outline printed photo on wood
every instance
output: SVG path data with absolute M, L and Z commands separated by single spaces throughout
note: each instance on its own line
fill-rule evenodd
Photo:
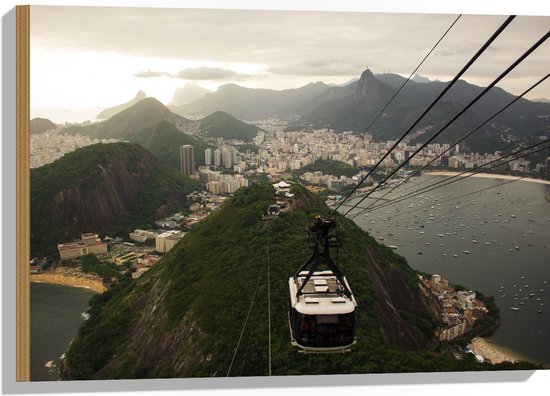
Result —
M 496 15 L 41 6 L 21 8 L 18 21 L 29 30 L 17 56 L 29 66 L 17 76 L 28 98 L 18 94 L 18 131 L 29 129 L 27 140 L 19 140 L 19 176 L 18 192 L 29 204 L 18 207 L 19 229 L 28 228 L 28 242 L 18 244 L 18 351 L 18 378 L 33 381 L 182 378 L 298 376 L 349 374 L 546 370 L 550 361 L 550 267 L 550 88 L 548 75 L 550 17 Z

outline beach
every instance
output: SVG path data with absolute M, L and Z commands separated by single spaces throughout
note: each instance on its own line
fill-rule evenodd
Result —
M 523 178 L 516 176 L 496 174 L 484 173 L 477 173 L 473 174 L 469 172 L 464 173 L 460 172 L 442 171 L 432 171 L 430 172 L 424 173 L 425 175 L 436 176 L 448 176 L 450 177 L 459 175 L 464 176 L 469 176 L 483 178 L 489 178 L 507 180 L 516 180 L 526 182 L 530 182 L 550 185 L 550 181 L 546 180 L 523 177 Z
M 475 337 L 467 347 L 471 350 L 474 354 L 479 355 L 486 361 L 490 361 L 492 364 L 496 364 L 508 361 L 509 362 L 513 362 L 524 361 L 527 359 L 518 354 L 508 350 L 498 345 L 494 344 L 487 340 L 479 337 Z
M 30 274 L 30 282 L 46 283 L 62 285 L 76 287 L 89 289 L 97 293 L 102 293 L 108 289 L 103 283 L 101 278 L 97 275 L 85 273 L 77 269 L 65 267 L 58 267 L 53 270 L 49 270 L 45 272 L 37 274 Z

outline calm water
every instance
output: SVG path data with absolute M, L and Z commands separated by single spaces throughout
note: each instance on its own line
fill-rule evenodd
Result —
M 61 355 L 66 351 L 72 339 L 76 336 L 79 327 L 83 321 L 82 313 L 89 308 L 88 302 L 94 293 L 86 289 L 41 283 L 31 283 L 30 288 L 30 369 L 32 381 L 54 381 L 59 379 L 58 368 Z
M 459 283 L 488 295 L 494 296 L 501 312 L 502 324 L 489 339 L 494 342 L 539 362 L 550 363 L 550 203 L 543 198 L 550 193 L 550 186 L 541 184 L 519 181 L 502 185 L 506 180 L 475 178 L 467 179 L 404 201 L 398 204 L 359 215 L 354 220 L 381 243 L 397 246 L 397 252 L 406 258 L 412 268 L 432 274 L 436 273 L 453 283 Z M 426 186 L 447 178 L 440 176 L 423 176 L 414 179 L 394 191 L 400 195 L 417 188 Z M 460 198 L 464 194 L 488 188 L 488 190 Z M 365 200 L 360 206 L 367 206 L 370 200 Z M 509 307 L 519 307 L 519 311 L 512 311 Z M 395 197 L 393 193 L 385 198 Z

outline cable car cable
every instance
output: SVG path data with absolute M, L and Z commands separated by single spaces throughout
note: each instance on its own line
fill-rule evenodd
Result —
M 258 278 L 256 286 L 252 300 L 246 317 L 240 334 L 238 342 L 236 347 L 229 367 L 227 373 L 226 377 L 229 377 L 230 373 L 232 367 L 238 350 L 249 318 L 257 293 L 260 282 L 261 277 L 261 273 L 258 277 Z
M 550 139 L 538 143 L 510 154 L 498 158 L 474 168 L 470 170 L 466 170 L 448 178 L 419 189 L 410 193 L 388 201 L 375 207 L 370 209 L 365 206 L 361 212 L 355 214 L 352 218 L 365 212 L 372 211 L 388 206 L 390 206 L 394 204 L 421 194 L 425 193 L 427 189 L 434 190 L 430 187 L 433 187 L 443 183 L 452 184 L 447 182 L 466 174 L 466 176 L 453 181 L 454 182 L 459 181 L 477 174 L 503 165 L 510 162 L 550 148 L 550 145 L 538 150 L 536 150 L 508 160 L 503 162 L 498 162 L 505 158 L 518 154 L 522 152 L 546 143 L 550 141 Z M 497 163 L 486 169 L 480 169 L 495 162 Z
M 539 130 L 513 142 L 507 144 L 495 150 L 495 152 L 500 152 L 510 147 L 510 146 L 518 144 L 544 132 L 550 130 L 550 126 L 541 130 Z M 436 179 L 437 175 L 434 176 L 422 181 L 417 184 L 410 186 L 411 188 L 400 190 L 401 195 L 406 192 L 411 193 L 416 189 L 432 180 Z M 388 198 L 384 198 L 385 194 L 384 196 L 377 198 L 372 199 L 379 199 L 388 202 L 393 199 Z M 409 179 L 406 179 L 400 184 L 403 185 Z M 345 205 L 345 204 L 341 206 L 352 207 L 352 205 Z M 368 207 L 360 207 L 363 209 L 367 209 Z M 356 197 L 365 196 L 364 195 L 362 195 Z M 394 188 L 390 192 L 396 189 Z
M 370 206 L 373 206 L 377 201 L 382 199 L 399 187 L 405 183 L 411 178 L 415 176 L 439 158 L 477 131 L 483 126 L 496 117 L 508 108 L 533 89 L 539 85 L 549 77 L 550 77 L 550 74 L 547 74 L 536 83 L 526 90 L 505 106 L 490 117 L 481 123 L 475 128 L 457 141 L 450 145 L 450 147 L 435 157 L 422 167 L 414 172 L 410 175 L 405 178 L 402 183 L 393 187 L 387 192 L 383 195 L 371 203 Z M 541 133 L 542 131 L 534 133 Z
M 471 101 L 439 130 L 433 135 L 406 160 L 391 172 L 388 176 L 357 203 L 357 205 L 360 203 L 376 190 L 385 182 L 390 178 L 409 161 L 425 147 L 445 130 L 458 118 L 463 114 L 492 88 L 526 58 L 550 37 L 550 32 L 548 32 L 543 36 L 534 44 L 500 75 Z M 343 215 L 344 217 L 354 208 L 352 208 Z
M 519 176 L 518 178 L 511 180 L 507 180 L 506 182 L 502 183 L 492 186 L 486 187 L 482 189 L 471 192 L 458 196 L 443 201 L 437 203 L 441 204 L 453 201 L 472 195 L 488 190 L 492 190 L 499 187 L 515 182 L 519 181 L 525 178 L 527 176 Z M 394 217 L 402 217 L 407 214 L 415 212 L 423 208 L 423 207 L 419 206 L 419 207 L 412 210 L 406 211 L 398 214 Z
M 333 211 L 330 216 L 333 216 L 344 202 L 351 197 L 360 186 L 398 145 L 411 131 L 421 120 L 452 87 L 469 68 L 483 53 L 505 29 L 512 21 L 516 16 L 511 14 L 491 36 L 476 53 L 456 75 L 445 87 L 434 100 L 422 113 L 417 119 L 393 145 L 379 161 L 375 165 L 360 182 Z
M 382 109 L 378 113 L 371 123 L 367 127 L 363 133 L 367 133 L 368 131 L 374 124 L 396 97 L 410 80 L 431 54 L 458 21 L 461 18 L 462 14 L 457 16 L 457 17 L 435 44 L 425 56 L 399 88 L 393 95 Z M 350 148 L 347 152 L 339 162 L 336 170 L 343 161 L 353 149 L 357 144 L 361 138 L 361 135 Z
M 270 236 L 268 232 L 267 239 L 267 274 L 268 308 L 268 356 L 269 360 L 268 371 L 268 375 L 271 376 L 272 374 L 272 365 L 271 342 L 271 313 L 270 290 Z
M 543 151 L 550 149 L 550 145 L 544 147 L 510 159 L 503 162 L 500 162 L 486 169 L 480 169 L 488 165 L 527 150 L 543 144 L 549 142 L 550 138 L 546 140 L 523 149 L 484 164 L 470 170 L 466 170 L 456 175 L 452 176 L 447 179 L 437 182 L 417 190 L 411 193 L 389 201 L 373 208 L 360 208 L 364 210 L 353 215 L 351 218 L 354 218 L 363 213 L 373 211 L 402 201 L 447 185 L 455 182 L 460 181 L 479 173 L 498 167 L 515 160 Z M 456 180 L 452 180 L 465 174 L 469 173 L 465 176 Z M 352 210 L 357 206 L 353 205 Z M 440 186 L 437 185 L 444 183 L 446 183 Z
M 495 150 L 495 152 L 501 152 L 507 149 L 512 146 L 522 142 L 522 141 L 526 141 L 531 138 L 545 132 L 545 131 L 550 130 L 550 126 L 546 128 L 542 129 L 535 132 L 517 140 L 507 144 Z M 417 185 L 411 187 L 413 188 L 418 187 L 423 184 L 425 184 L 437 177 L 438 176 L 435 176 L 422 181 Z M 401 192 L 403 193 L 408 191 L 412 189 L 406 189 Z

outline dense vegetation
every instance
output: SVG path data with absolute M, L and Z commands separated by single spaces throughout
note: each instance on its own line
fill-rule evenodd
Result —
M 30 171 L 30 247 L 32 256 L 57 254 L 56 243 L 66 242 L 78 237 L 80 232 L 90 232 L 109 233 L 125 237 L 133 229 L 148 226 L 157 216 L 158 209 L 169 202 L 176 202 L 169 197 L 174 194 L 185 197 L 190 191 L 201 188 L 199 183 L 181 175 L 181 173 L 169 166 L 161 163 L 139 145 L 126 143 L 92 145 L 74 151 L 51 163 Z M 114 161 L 121 161 L 129 174 L 145 178 L 134 201 L 126 203 L 129 211 L 115 223 L 105 224 L 102 229 L 88 230 L 73 230 L 74 216 L 84 215 L 89 212 L 99 217 L 98 208 L 89 203 L 82 207 L 81 202 L 87 202 L 86 198 L 91 194 L 95 197 L 110 199 L 96 192 L 103 188 L 106 194 L 117 188 L 123 189 L 125 181 L 108 179 L 105 172 Z M 81 198 L 74 206 L 63 198 L 68 191 L 78 191 L 71 194 Z M 183 208 L 186 200 L 179 201 Z
M 96 299 L 91 310 L 92 318 L 81 330 L 68 352 L 68 361 L 74 379 L 110 378 L 169 377 L 177 375 L 176 368 L 159 357 L 155 362 L 139 357 L 154 353 L 128 344 L 126 337 L 156 339 L 155 346 L 172 333 L 180 334 L 183 323 L 191 322 L 192 326 L 179 336 L 178 347 L 169 353 L 184 357 L 203 356 L 192 361 L 189 376 L 243 376 L 266 375 L 268 371 L 268 297 L 271 305 L 271 326 L 272 370 L 274 375 L 335 374 L 433 371 L 490 370 L 505 367 L 477 363 L 471 359 L 455 360 L 434 352 L 401 350 L 389 345 L 381 331 L 375 301 L 384 297 L 376 295 L 371 276 L 365 266 L 363 252 L 367 246 L 373 248 L 383 269 L 403 271 L 410 287 L 417 287 L 416 275 L 403 258 L 381 245 L 351 222 L 344 220 L 345 242 L 339 254 L 340 267 L 346 275 L 358 302 L 357 343 L 352 353 L 343 355 L 298 354 L 290 345 L 288 322 L 288 279 L 310 255 L 303 228 L 311 222 L 314 214 L 328 215 L 328 210 L 320 200 L 300 187 L 294 187 L 297 201 L 303 205 L 302 210 L 280 215 L 278 219 L 262 223 L 259 218 L 276 197 L 270 185 L 261 183 L 239 191 L 221 209 L 195 228 L 184 238 L 151 270 L 136 281 Z M 154 319 L 140 335 L 135 333 L 138 321 L 142 325 L 146 309 L 144 302 L 160 296 L 150 291 L 160 286 L 162 290 L 162 309 L 155 303 Z M 433 319 L 429 313 L 404 310 L 403 317 L 429 335 L 433 330 Z M 506 368 L 526 368 L 507 364 Z M 268 268 L 270 282 L 268 295 Z M 242 327 L 248 315 L 247 326 Z M 242 330 L 242 339 L 236 351 Z
M 358 169 L 348 164 L 344 163 L 340 161 L 330 160 L 318 160 L 311 164 L 305 166 L 296 171 L 297 175 L 301 175 L 307 172 L 312 172 L 321 171 L 325 175 L 332 175 L 338 177 L 342 176 L 351 177 L 357 175 Z
M 200 120 L 200 129 L 204 135 L 211 137 L 222 137 L 227 140 L 234 139 L 248 142 L 252 141 L 258 132 L 259 128 L 253 125 L 248 124 L 223 111 L 217 111 Z
M 126 136 L 125 140 L 140 144 L 159 159 L 177 169 L 180 169 L 180 147 L 183 145 L 192 145 L 194 149 L 195 166 L 197 167 L 204 164 L 204 153 L 208 145 L 182 132 L 172 124 L 166 121 L 162 121 L 154 126 L 146 128 L 133 132 Z

